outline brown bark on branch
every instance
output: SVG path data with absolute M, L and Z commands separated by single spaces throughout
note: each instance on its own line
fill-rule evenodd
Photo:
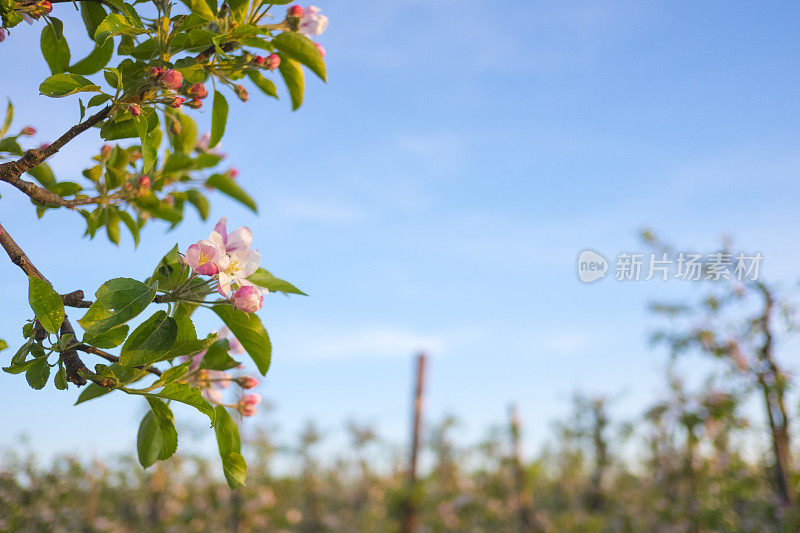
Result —
M 119 363 L 119 358 L 102 350 L 86 344 L 79 344 L 74 348 L 86 353 L 93 354 L 105 359 L 110 362 L 115 363 Z M 163 373 L 158 369 L 152 366 L 136 366 L 137 369 L 145 370 L 150 373 L 159 376 Z
M 52 192 L 33 183 L 21 179 L 22 174 L 34 168 L 59 151 L 63 146 L 83 132 L 107 118 L 112 110 L 112 106 L 107 106 L 99 112 L 71 128 L 48 147 L 42 150 L 36 149 L 29 149 L 24 156 L 16 160 L 0 164 L 0 181 L 4 181 L 12 185 L 27 195 L 34 201 L 45 206 L 64 207 L 72 209 L 81 205 L 93 204 L 104 201 L 100 198 L 87 198 L 72 200 L 68 200 Z
M 28 257 L 8 233 L 4 227 L 0 223 L 0 243 L 13 263 L 16 265 L 28 275 L 36 277 L 52 285 L 47 279 L 33 264 Z M 86 379 L 79 374 L 87 370 L 74 348 L 61 352 L 60 356 L 65 366 L 66 379 L 71 382 L 79 386 L 86 385 Z M 75 338 L 75 332 L 70 323 L 66 316 L 61 327 L 61 335 L 70 334 Z

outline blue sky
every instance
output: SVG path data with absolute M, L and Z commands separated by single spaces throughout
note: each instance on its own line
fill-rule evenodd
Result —
M 329 84 L 311 80 L 300 112 L 254 94 L 249 104 L 233 103 L 223 148 L 261 208 L 257 216 L 220 197 L 211 214 L 252 228 L 266 268 L 308 291 L 310 298 L 267 297 L 262 315 L 274 343 L 273 367 L 260 391 L 275 404 L 276 411 L 249 424 L 277 422 L 287 435 L 312 418 L 333 435 L 347 418 L 369 422 L 400 443 L 407 433 L 412 355 L 420 348 L 431 353 L 428 414 L 434 420 L 450 412 L 462 418 L 462 439 L 475 439 L 490 425 L 502 422 L 508 402 L 517 402 L 527 425 L 527 448 L 534 451 L 547 437 L 551 421 L 565 413 L 573 390 L 618 395 L 617 415 L 638 415 L 663 386 L 664 353 L 647 347 L 647 333 L 655 325 L 644 309 L 652 298 L 691 294 L 692 288 L 675 282 L 619 283 L 609 279 L 587 287 L 577 281 L 574 262 L 579 250 L 592 247 L 611 257 L 624 250 L 641 250 L 636 231 L 646 225 L 685 247 L 709 248 L 725 233 L 734 236 L 740 249 L 764 254 L 764 277 L 794 285 L 798 272 L 798 214 L 800 14 L 795 2 L 613 2 L 400 1 L 321 3 L 333 23 L 320 40 L 328 50 Z M 5 187 L 0 205 L 0 220 L 59 289 L 93 291 L 103 280 L 118 276 L 144 277 L 176 241 L 184 248 L 212 229 L 191 215 L 176 232 L 151 224 L 138 251 L 126 240 L 117 250 L 101 239 L 81 241 L 82 218 L 70 213 L 49 213 L 40 223 L 20 194 Z M 38 451 L 132 452 L 141 406 L 126 398 L 71 407 L 77 392 L 33 392 L 19 377 L 0 375 L 0 445 L 28 433 Z M 53 139 L 77 119 L 77 106 L 35 95 L 47 68 L 37 55 L 39 27 L 20 26 L 0 47 L 0 69 L 4 72 L 1 96 L 14 98 L 18 123 L 38 126 L 37 143 Z M 28 316 L 24 278 L 13 265 L 0 263 L 0 337 L 18 345 L 23 317 Z M 76 176 L 86 162 L 81 154 L 101 144 L 90 132 L 52 160 L 60 177 Z M 83 32 L 68 3 L 56 7 L 70 32 Z M 796 371 L 798 361 L 785 352 L 784 360 Z M 200 321 L 208 330 L 218 325 L 208 316 Z

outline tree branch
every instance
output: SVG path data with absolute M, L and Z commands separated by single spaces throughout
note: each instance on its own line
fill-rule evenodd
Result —
M 80 344 L 74 347 L 78 350 L 101 357 L 113 363 L 118 363 L 120 358 L 92 346 L 84 344 Z M 162 376 L 162 372 L 158 369 L 152 366 L 138 366 L 134 368 L 144 370 L 158 376 Z
M 21 175 L 37 166 L 56 153 L 66 144 L 83 132 L 107 118 L 112 110 L 112 106 L 108 106 L 103 109 L 83 122 L 72 127 L 54 142 L 44 149 L 29 149 L 24 156 L 19 159 L 0 164 L 0 181 L 4 181 L 14 186 L 27 195 L 34 201 L 42 205 L 64 207 L 73 209 L 77 206 L 98 203 L 103 200 L 99 198 L 87 198 L 72 200 L 68 200 L 31 182 L 21 179 Z
M 52 285 L 47 279 L 33 264 L 28 257 L 8 233 L 4 227 L 0 223 L 0 243 L 13 263 L 16 265 L 28 275 L 36 277 Z M 74 349 L 69 349 L 61 352 L 60 357 L 64 363 L 67 380 L 79 386 L 86 385 L 86 379 L 79 374 L 88 370 Z M 75 332 L 70 323 L 66 315 L 64 321 L 61 326 L 61 335 L 70 334 L 75 338 Z

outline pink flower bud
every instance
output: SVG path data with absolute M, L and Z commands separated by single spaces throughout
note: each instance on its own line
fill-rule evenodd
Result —
M 39 147 L 38 149 L 40 150 L 44 150 L 48 148 L 50 145 L 50 143 L 42 143 Z
M 248 99 L 248 93 L 245 87 L 241 85 L 235 85 L 234 88 L 237 96 L 242 102 L 246 102 Z
M 254 377 L 250 376 L 245 376 L 240 378 L 239 378 L 238 382 L 240 386 L 244 389 L 251 389 L 256 387 L 259 383 L 258 379 Z
M 137 105 L 133 105 L 129 106 L 128 110 L 134 117 L 138 117 L 142 112 L 141 108 Z
M 265 63 L 265 59 L 263 56 L 257 55 L 253 58 L 253 62 L 257 65 L 262 67 Z
M 151 67 L 149 71 L 149 74 L 154 78 L 158 79 L 164 73 L 164 69 L 161 67 Z
M 255 406 L 239 405 L 237 408 L 241 415 L 245 417 L 250 417 L 256 415 L 258 410 Z
M 250 393 L 242 396 L 239 403 L 246 406 L 256 406 L 260 404 L 262 400 L 261 396 L 257 393 Z
M 326 55 L 326 50 L 320 43 L 316 42 L 314 42 L 314 44 L 318 50 L 322 58 L 324 58 Z
M 111 146 L 106 144 L 101 149 L 101 154 L 105 157 L 107 157 L 110 153 L 112 149 L 112 147 Z
M 293 5 L 288 9 L 287 13 L 289 17 L 302 17 L 304 13 L 304 11 L 302 7 L 298 5 Z
M 229 169 L 227 173 L 231 178 L 237 178 L 239 174 L 239 170 L 237 168 L 233 167 L 234 168 Z
M 177 97 L 168 105 L 173 108 L 179 108 L 185 101 L 185 99 L 181 97 Z
M 188 95 L 196 99 L 202 100 L 208 96 L 208 92 L 203 83 L 197 83 L 190 86 L 186 91 Z
M 5 39 L 7 34 L 7 30 L 4 28 L 0 28 L 0 42 L 3 42 Z
M 202 107 L 203 103 L 201 100 L 197 99 L 192 99 L 192 100 L 184 104 L 194 109 L 199 109 Z
M 266 60 L 266 67 L 270 70 L 274 70 L 278 68 L 282 59 L 276 54 L 270 54 Z
M 178 71 L 173 69 L 168 69 L 162 74 L 161 81 L 167 88 L 171 89 L 176 90 L 180 88 L 183 82 L 183 78 L 182 74 Z
M 138 181 L 139 187 L 143 189 L 149 189 L 150 187 L 150 180 L 148 176 L 141 176 Z
M 32 136 L 36 134 L 37 132 L 36 128 L 35 128 L 31 126 L 27 126 L 21 129 L 20 135 L 25 136 Z
M 257 289 L 250 285 L 245 285 L 236 290 L 233 294 L 233 303 L 235 307 L 245 312 L 250 313 L 258 311 L 263 306 L 263 294 Z

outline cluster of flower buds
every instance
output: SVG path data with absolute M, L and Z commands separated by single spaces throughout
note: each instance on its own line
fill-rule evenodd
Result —
M 244 394 L 236 405 L 236 408 L 242 416 L 247 417 L 254 416 L 257 412 L 257 407 L 261 402 L 262 400 L 260 395 L 256 393 L 251 393 L 249 394 Z
M 50 1 L 46 0 L 41 0 L 38 2 L 16 7 L 23 15 L 26 20 L 30 20 L 28 17 L 38 20 L 43 15 L 48 15 L 52 10 L 52 5 Z
M 249 313 L 256 312 L 262 307 L 264 295 L 268 293 L 268 289 L 257 286 L 247 279 L 258 269 L 261 257 L 259 252 L 250 247 L 253 239 L 252 233 L 249 228 L 242 227 L 228 234 L 227 229 L 227 219 L 221 218 L 209 237 L 189 246 L 185 255 L 185 261 L 196 274 L 215 277 L 218 283 L 218 293 L 230 300 L 236 308 Z
M 247 102 L 248 98 L 248 93 L 245 87 L 241 85 L 237 84 L 238 85 L 234 85 L 234 89 L 237 96 L 242 102 Z
M 267 68 L 269 70 L 274 70 L 278 68 L 280 64 L 281 60 L 280 56 L 274 53 L 264 58 L 263 56 L 257 55 L 251 61 L 258 66 Z

